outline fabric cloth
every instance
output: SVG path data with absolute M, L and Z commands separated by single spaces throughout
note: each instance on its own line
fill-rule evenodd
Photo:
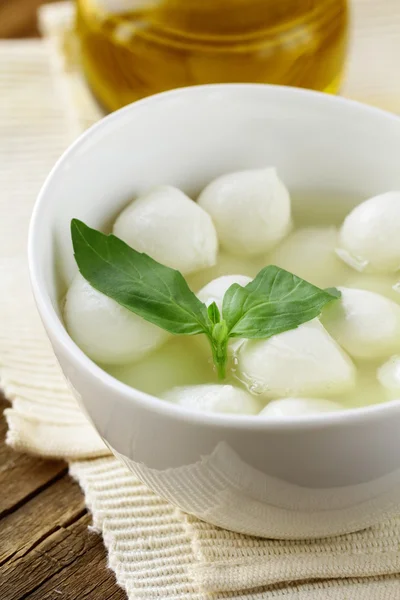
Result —
M 41 20 L 48 42 L 0 42 L 0 384 L 13 405 L 5 412 L 9 428 L 7 440 L 14 448 L 49 457 L 65 457 L 70 463 L 70 472 L 80 483 L 93 516 L 94 527 L 102 534 L 109 554 L 109 564 L 130 599 L 199 600 L 226 598 L 256 600 L 395 600 L 400 597 L 400 517 L 355 534 L 322 540 L 300 541 L 265 540 L 232 533 L 185 515 L 149 490 L 112 456 L 79 410 L 65 383 L 37 315 L 30 291 L 25 254 L 28 221 L 36 195 L 47 173 L 68 143 L 101 114 L 87 89 L 79 69 L 78 53 L 70 29 L 73 9 L 69 3 L 45 8 Z M 400 6 L 396 0 L 356 0 L 354 12 L 358 22 L 345 92 L 361 99 L 400 111 L 400 85 L 394 76 L 394 62 L 400 51 Z M 380 55 L 378 74 L 370 57 Z M 392 35 L 397 20 L 397 37 Z

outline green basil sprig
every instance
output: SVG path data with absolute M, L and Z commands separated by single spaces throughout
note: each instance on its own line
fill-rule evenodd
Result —
M 80 272 L 92 287 L 148 321 L 174 334 L 187 335 L 205 334 L 210 342 L 214 362 L 221 380 L 225 377 L 229 338 L 265 339 L 293 328 L 318 316 L 326 304 L 340 297 L 340 292 L 334 288 L 323 290 L 276 266 L 271 265 L 262 269 L 252 282 L 244 287 L 234 283 L 223 296 L 222 314 L 214 301 L 208 307 L 197 298 L 180 272 L 159 263 L 147 255 L 136 251 L 114 235 L 107 235 L 89 227 L 77 219 L 71 221 L 71 234 L 75 258 Z

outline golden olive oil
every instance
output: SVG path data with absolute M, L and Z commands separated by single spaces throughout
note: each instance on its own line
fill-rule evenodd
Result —
M 225 82 L 250 82 L 289 85 L 336 93 L 340 87 L 347 44 L 347 0 L 77 0 L 77 28 L 81 45 L 83 66 L 88 80 L 99 101 L 109 110 L 114 110 L 137 99 L 169 89 L 200 84 Z

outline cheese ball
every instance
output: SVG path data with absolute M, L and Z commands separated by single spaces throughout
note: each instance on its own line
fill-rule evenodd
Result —
M 202 270 L 188 276 L 187 279 L 189 286 L 193 291 L 197 292 L 212 280 L 225 275 L 232 275 L 239 273 L 254 278 L 261 269 L 268 264 L 262 257 L 255 259 L 251 257 L 244 258 L 229 254 L 225 252 L 219 252 L 216 265 L 212 267 Z
M 357 408 L 371 405 L 386 401 L 390 399 L 390 395 L 378 379 L 377 372 L 380 361 L 364 361 L 366 362 L 358 361 L 357 368 L 357 384 L 354 390 L 346 394 L 340 395 L 340 403 L 347 408 Z
M 159 186 L 130 203 L 120 214 L 115 222 L 113 229 L 114 234 L 136 250 L 147 254 L 157 261 L 165 265 L 178 270 L 183 274 L 188 274 L 215 265 L 217 258 L 218 243 L 216 231 L 210 216 L 204 210 L 181 191 L 171 186 Z
M 225 413 L 241 415 L 253 415 L 258 413 L 260 409 L 260 404 L 258 399 L 252 396 L 246 391 L 232 385 L 214 384 L 196 385 L 176 387 L 162 395 L 163 399 L 180 405 L 180 406 L 200 412 L 215 413 Z
M 244 275 L 225 275 L 211 281 L 200 290 L 197 295 L 202 302 L 208 306 L 215 301 L 221 313 L 222 309 L 223 298 L 227 290 L 234 284 L 238 284 L 243 287 L 244 287 L 253 280 L 251 278 Z
M 369 359 L 386 357 L 400 350 L 400 306 L 384 296 L 367 290 L 339 287 L 342 294 L 341 298 L 327 306 L 322 312 L 321 321 L 327 330 L 335 339 L 352 357 L 360 359 Z
M 291 224 L 291 203 L 288 191 L 278 176 L 275 168 L 270 167 L 259 169 L 241 171 L 221 176 L 214 180 L 203 190 L 198 199 L 198 204 L 211 215 L 217 231 L 221 247 L 230 253 L 245 256 L 254 256 L 267 252 L 281 240 L 289 231 Z
M 344 261 L 357 270 L 361 271 L 381 273 L 389 273 L 396 272 L 400 267 L 400 191 L 393 191 L 376 196 L 355 207 L 346 218 L 341 228 L 337 253 Z
M 377 376 L 379 381 L 384 388 L 397 394 L 400 394 L 400 355 L 394 355 L 378 369 Z
M 182 386 L 218 383 L 217 376 L 213 368 L 210 346 L 204 334 L 196 336 L 173 336 L 164 344 L 139 361 L 123 365 L 116 365 L 108 367 L 108 372 L 116 378 L 130 386 L 141 390 L 149 394 L 160 397 L 165 391 L 177 386 Z M 203 340 L 203 346 L 198 343 Z
M 355 387 L 356 371 L 351 360 L 324 328 L 318 320 L 314 319 L 301 325 L 295 329 L 284 332 L 265 340 L 241 340 L 235 351 L 237 366 L 237 375 L 247 386 L 249 390 L 266 398 L 308 396 L 323 396 L 341 393 Z
M 341 284 L 348 288 L 354 288 L 374 292 L 386 297 L 399 304 L 400 304 L 400 291 L 397 280 L 397 276 L 394 274 L 389 275 L 381 274 L 358 273 L 352 270 L 352 275 L 346 279 L 346 281 Z
M 297 398 L 291 397 L 271 401 L 266 406 L 258 415 L 263 418 L 296 417 L 326 413 L 342 410 L 341 406 L 335 402 L 326 399 L 312 398 Z
M 97 362 L 111 365 L 128 363 L 138 360 L 164 343 L 171 336 L 168 332 L 148 322 L 119 304 L 107 296 L 96 290 L 78 273 L 75 277 L 67 293 L 64 308 L 64 320 L 70 336 L 87 356 Z
M 309 227 L 299 229 L 288 235 L 268 256 L 268 262 L 287 270 L 315 285 L 324 288 L 343 284 L 347 276 L 351 275 L 353 271 L 339 259 L 335 252 L 338 239 L 338 232 L 336 228 L 332 227 Z

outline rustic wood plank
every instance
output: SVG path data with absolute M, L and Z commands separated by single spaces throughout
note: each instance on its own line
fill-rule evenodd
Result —
M 7 461 L 11 459 L 11 450 L 4 442 L 7 430 L 7 425 L 4 417 L 3 412 L 6 408 L 10 406 L 8 402 L 5 399 L 0 389 L 0 442 L 0 468 L 2 468 Z
M 47 537 L 37 545 L 27 549 L 22 549 L 5 564 L 2 573 L 2 593 L 9 600 L 16 600 L 36 589 L 53 575 L 62 569 L 67 567 L 85 553 L 90 550 L 93 544 L 97 544 L 98 540 L 92 535 L 87 541 L 84 535 L 90 522 L 90 516 L 86 514 L 69 526 L 61 527 Z
M 0 443 L 0 490 L 6 490 L 5 494 L 0 494 L 0 518 L 31 498 L 41 490 L 46 488 L 51 483 L 66 474 L 67 470 L 67 466 L 65 462 L 44 460 L 39 458 L 15 452 L 4 443 Z M 4 440 L 7 427 L 3 414 L 3 410 L 9 405 L 0 393 L 0 410 L 1 414 L 0 425 L 0 439 Z
M 61 479 L 30 500 L 19 509 L 3 518 L 0 527 L 0 564 L 10 559 L 16 552 L 33 546 L 43 539 L 51 532 L 76 519 L 84 510 L 84 500 L 78 485 L 66 475 Z
M 46 461 L 16 453 L 5 445 L 6 424 L 4 418 L 0 420 L 0 485 L 2 506 L 7 508 L 0 520 L 0 600 L 126 600 L 125 592 L 117 586 L 113 573 L 107 568 L 106 555 L 101 536 L 90 532 L 88 528 L 91 518 L 84 506 L 84 501 L 78 485 L 66 475 L 66 464 L 59 461 Z M 0 391 L 0 413 L 8 405 Z
M 26 596 L 20 600 L 127 600 L 126 594 L 122 588 L 118 587 L 114 580 L 113 574 L 107 571 L 104 564 L 104 558 L 101 551 L 97 553 L 99 554 L 88 557 L 91 562 L 86 562 L 82 565 L 78 565 L 72 573 L 68 571 L 59 573 L 56 577 L 48 582 L 33 593 Z M 88 581 L 87 572 L 92 572 L 93 576 Z
M 23 0 L 0 0 L 0 38 L 10 38 L 33 37 L 38 36 L 37 19 L 36 15 L 38 7 L 42 4 L 56 0 Z
M 105 553 L 101 537 L 97 534 L 88 532 L 87 528 L 90 523 L 90 516 L 86 514 L 76 521 L 56 531 L 39 544 L 27 552 L 20 552 L 11 559 L 4 570 L 2 576 L 2 600 L 48 600 L 58 598 L 66 600 L 97 598 L 108 600 L 124 600 L 126 597 L 123 591 L 117 587 L 111 572 L 105 566 Z
M 83 553 L 65 569 L 58 572 L 37 589 L 24 597 L 24 600 L 54 600 L 58 599 L 69 600 L 98 600 L 126 600 L 126 593 L 116 585 L 113 573 L 105 567 L 105 551 L 100 536 L 90 533 L 88 542 Z

